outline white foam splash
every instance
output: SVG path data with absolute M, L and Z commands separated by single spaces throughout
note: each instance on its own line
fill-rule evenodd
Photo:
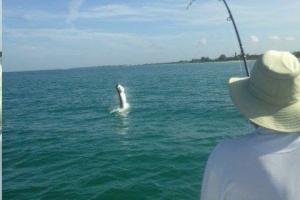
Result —
M 110 111 L 110 113 L 115 113 L 121 116 L 122 116 L 126 117 L 129 112 L 130 105 L 128 104 L 126 104 L 126 107 L 122 108 L 115 108 Z

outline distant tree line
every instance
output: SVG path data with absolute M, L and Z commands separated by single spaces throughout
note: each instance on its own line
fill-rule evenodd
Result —
M 171 62 L 174 63 L 195 63 L 212 62 L 219 62 L 230 61 L 234 61 L 241 60 L 241 55 L 235 54 L 234 56 L 230 56 L 228 57 L 224 54 L 222 54 L 216 58 L 202 57 L 198 59 L 186 60 L 184 60 L 176 62 Z M 249 60 L 256 60 L 262 54 L 246 54 L 246 59 Z M 300 58 L 300 51 L 297 51 L 295 52 L 292 53 L 297 57 Z

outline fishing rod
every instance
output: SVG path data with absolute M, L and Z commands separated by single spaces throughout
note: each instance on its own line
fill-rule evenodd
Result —
M 233 26 L 237 37 L 241 53 L 241 57 L 242 57 L 246 73 L 247 76 L 251 76 L 249 74 L 249 70 L 247 65 L 246 56 L 244 52 L 243 46 L 242 43 L 237 26 L 235 22 L 234 18 L 230 9 L 226 1 L 227 0 L 218 0 L 223 2 L 226 8 L 229 15 L 228 20 L 232 21 Z M 188 5 L 187 8 L 187 9 L 192 5 L 195 0 L 191 0 Z
M 219 0 L 222 1 L 224 3 L 229 15 L 229 18 L 227 19 L 231 20 L 236 34 L 238 41 L 241 53 L 241 57 L 242 57 L 246 73 L 247 76 L 251 76 L 249 74 L 249 72 L 246 60 L 246 56 L 244 52 L 243 46 L 241 40 L 234 18 L 230 9 L 226 1 L 227 0 Z

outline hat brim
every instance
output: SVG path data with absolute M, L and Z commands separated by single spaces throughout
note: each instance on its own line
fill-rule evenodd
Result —
M 290 105 L 286 106 L 278 106 L 272 105 L 254 96 L 249 92 L 248 87 L 249 78 L 247 77 L 245 78 L 232 78 L 229 80 L 230 94 L 232 100 L 235 105 L 240 112 L 247 118 L 254 123 L 260 126 L 268 129 L 275 130 L 281 132 L 300 132 L 300 101 Z

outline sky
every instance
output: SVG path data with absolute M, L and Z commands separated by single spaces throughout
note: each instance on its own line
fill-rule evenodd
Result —
M 221 54 L 232 55 L 239 50 L 238 45 L 232 25 L 227 19 L 228 15 L 222 2 L 215 0 L 196 0 L 187 10 L 188 0 L 161 0 L 157 1 L 137 0 L 56 0 L 47 1 L 35 0 L 3 0 L 3 64 L 4 71 L 16 71 L 37 70 L 110 65 L 154 63 L 187 60 L 204 56 L 217 57 Z M 300 50 L 300 0 L 254 0 L 250 1 L 238 0 L 227 0 L 231 8 L 239 29 L 246 53 L 262 53 L 269 49 L 293 51 Z

